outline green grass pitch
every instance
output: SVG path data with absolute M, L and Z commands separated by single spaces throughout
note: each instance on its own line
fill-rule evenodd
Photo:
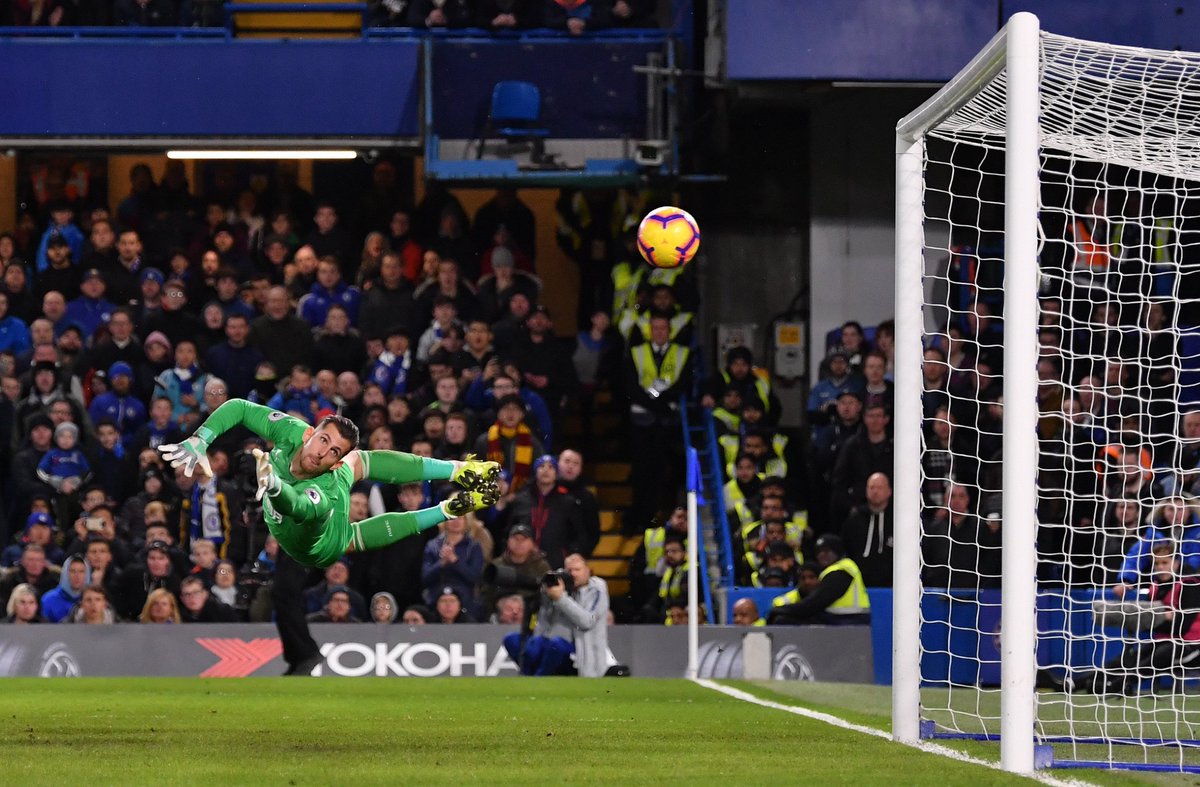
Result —
M 790 714 L 741 702 L 682 680 L 618 679 L 119 679 L 7 679 L 0 683 L 0 782 L 11 784 L 483 784 L 658 783 L 918 785 L 1011 784 L 1023 781 L 984 767 L 957 762 Z M 855 722 L 886 728 L 886 689 L 832 684 L 738 684 L 773 700 L 831 711 Z M 1100 774 L 1103 784 L 1146 784 L 1139 777 Z

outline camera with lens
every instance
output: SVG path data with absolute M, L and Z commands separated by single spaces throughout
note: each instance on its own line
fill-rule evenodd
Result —
M 573 577 L 564 569 L 556 569 L 548 572 L 542 576 L 540 583 L 543 588 L 547 588 L 555 586 L 561 582 L 565 588 L 565 592 L 570 593 L 573 591 Z

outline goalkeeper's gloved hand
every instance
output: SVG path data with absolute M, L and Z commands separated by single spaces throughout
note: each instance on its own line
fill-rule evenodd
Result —
M 262 500 L 264 494 L 274 497 L 280 493 L 282 485 L 281 480 L 270 463 L 268 453 L 256 447 L 252 452 L 256 463 L 255 467 L 257 487 L 256 500 Z
M 213 473 L 206 453 L 209 445 L 208 440 L 199 432 L 178 444 L 164 444 L 159 446 L 158 450 L 166 461 L 174 468 L 183 467 L 186 476 L 191 477 L 198 465 L 207 477 L 211 478 Z

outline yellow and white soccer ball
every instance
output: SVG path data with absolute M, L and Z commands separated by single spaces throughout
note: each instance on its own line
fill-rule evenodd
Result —
M 700 230 L 694 218 L 688 213 L 677 207 L 665 206 L 651 211 L 643 218 L 637 233 L 638 248 L 642 256 L 650 266 L 667 269 L 680 267 L 686 264 L 695 256 L 700 244 Z

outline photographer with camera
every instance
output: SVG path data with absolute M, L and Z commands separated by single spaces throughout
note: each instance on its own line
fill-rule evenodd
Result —
M 581 554 L 574 553 L 566 557 L 563 569 L 548 572 L 542 577 L 536 627 L 531 635 L 512 633 L 504 638 L 504 647 L 524 675 L 557 675 L 572 674 L 570 656 L 574 653 L 574 668 L 580 677 L 603 677 L 607 669 L 607 619 L 609 604 L 607 585 L 602 578 L 594 577 Z

